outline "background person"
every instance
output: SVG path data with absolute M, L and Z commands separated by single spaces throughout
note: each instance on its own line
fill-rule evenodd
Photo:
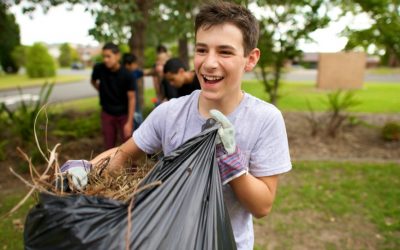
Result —
M 137 61 L 137 57 L 133 54 L 129 53 L 125 53 L 123 56 L 123 63 L 126 69 L 132 74 L 135 79 L 136 83 L 138 83 L 143 80 L 144 72 L 144 71 L 139 68 L 139 65 Z M 134 117 L 134 129 L 137 129 L 143 121 L 143 118 L 141 106 L 139 100 L 139 91 L 135 91 L 135 97 L 136 101 Z
M 195 72 L 193 71 L 188 71 L 184 63 L 178 58 L 170 58 L 166 63 L 163 70 L 164 74 L 164 78 L 169 82 L 171 86 L 175 87 L 177 90 L 177 97 L 179 97 L 191 94 L 195 90 L 200 89 L 200 84 Z
M 163 71 L 165 63 L 169 60 L 170 56 L 168 52 L 166 47 L 162 45 L 158 45 L 156 49 L 157 54 L 156 61 L 154 67 L 153 83 L 158 101 L 158 103 L 161 103 L 170 100 L 170 99 L 178 97 L 177 89 L 170 84 L 167 79 L 165 79 L 164 75 L 164 71 Z
M 131 137 L 133 130 L 133 120 L 136 102 L 135 92 L 137 91 L 137 85 L 133 76 L 130 72 L 123 67 L 121 67 L 120 60 L 121 58 L 118 46 L 112 43 L 106 43 L 102 50 L 103 62 L 95 65 L 91 77 L 91 82 L 95 89 L 99 91 L 100 104 L 102 109 L 101 114 L 101 118 L 102 132 L 104 140 L 104 146 L 106 150 L 116 146 L 117 138 L 119 132 L 122 141 L 124 141 Z

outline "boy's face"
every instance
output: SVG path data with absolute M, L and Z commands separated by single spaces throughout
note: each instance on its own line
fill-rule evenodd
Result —
M 241 92 L 241 78 L 246 71 L 251 71 L 258 62 L 260 50 L 254 49 L 246 56 L 244 56 L 243 37 L 239 28 L 229 23 L 213 26 L 206 30 L 201 28 L 197 31 L 195 48 L 194 65 L 197 76 L 198 76 L 202 91 L 202 96 L 209 100 L 219 101 L 219 102 L 236 95 Z
M 177 73 L 167 72 L 164 76 L 168 81 L 171 85 L 172 86 L 176 88 L 180 88 L 184 83 L 185 85 L 184 69 L 180 68 Z
M 120 54 L 118 53 L 114 53 L 110 50 L 108 49 L 106 49 L 102 51 L 103 61 L 107 68 L 112 69 L 116 67 L 119 63 L 120 58 Z

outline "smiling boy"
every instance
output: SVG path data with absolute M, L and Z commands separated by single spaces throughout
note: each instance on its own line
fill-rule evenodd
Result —
M 224 201 L 229 213 L 234 234 L 238 249 L 253 249 L 254 239 L 252 216 L 259 218 L 267 215 L 271 210 L 277 188 L 279 174 L 289 171 L 291 167 L 287 137 L 284 121 L 280 111 L 274 106 L 248 94 L 241 90 L 241 81 L 244 73 L 253 70 L 260 58 L 260 51 L 257 47 L 258 35 L 258 25 L 254 16 L 244 7 L 229 2 L 218 2 L 203 6 L 195 19 L 195 31 L 196 37 L 194 63 L 195 71 L 201 86 L 201 90 L 196 90 L 192 94 L 163 103 L 152 112 L 139 129 L 135 131 L 131 139 L 125 142 L 119 149 L 136 158 L 145 153 L 150 154 L 162 150 L 167 155 L 188 140 L 201 132 L 202 126 L 208 118 L 212 117 L 222 124 L 219 134 L 222 144 L 217 145 L 218 164 L 223 184 Z M 115 149 L 106 152 L 95 158 L 92 163 L 105 156 L 117 152 Z M 112 164 L 122 160 L 125 154 L 113 157 Z

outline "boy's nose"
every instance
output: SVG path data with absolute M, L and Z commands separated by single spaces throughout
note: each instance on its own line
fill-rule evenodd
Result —
M 203 66 L 204 66 L 206 70 L 209 70 L 216 69 L 218 65 L 218 63 L 216 55 L 213 53 L 209 53 L 205 59 L 204 62 Z

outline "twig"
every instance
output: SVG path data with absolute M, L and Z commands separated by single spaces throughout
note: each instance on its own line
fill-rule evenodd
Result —
M 47 104 L 43 105 L 41 109 L 38 112 L 35 118 L 34 123 L 34 135 L 36 144 L 39 150 L 39 151 L 43 157 L 48 163 L 49 161 L 49 160 L 44 153 L 41 148 L 40 145 L 37 135 L 36 130 L 36 125 L 38 117 L 42 110 L 47 108 Z

